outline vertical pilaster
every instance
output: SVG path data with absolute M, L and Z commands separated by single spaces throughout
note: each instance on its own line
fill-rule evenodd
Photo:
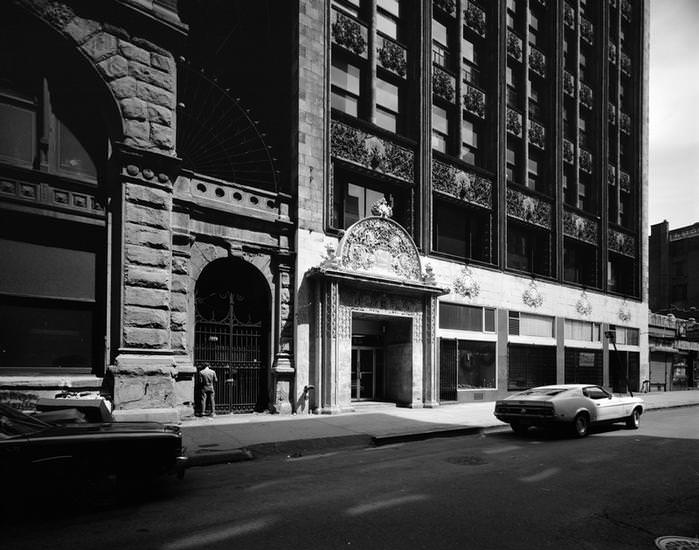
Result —
M 436 333 L 438 301 L 437 297 L 433 296 L 425 297 L 425 304 L 423 347 L 424 352 L 423 363 L 423 407 L 434 407 L 439 406 L 439 365 L 437 361 L 437 337 Z
M 275 277 L 277 282 L 276 287 L 275 327 L 273 334 L 275 355 L 272 368 L 272 388 L 273 394 L 270 399 L 274 412 L 282 414 L 290 414 L 294 408 L 289 398 L 294 395 L 293 386 L 295 371 L 292 361 L 292 348 L 293 340 L 290 322 L 290 314 L 293 309 L 291 293 L 291 266 L 281 262 L 277 267 L 277 272 Z
M 117 285 L 121 299 L 121 309 L 115 329 L 118 334 L 118 352 L 110 373 L 113 378 L 113 395 L 116 417 L 156 418 L 174 420 L 178 418 L 178 396 L 176 389 L 178 370 L 172 345 L 172 327 L 182 321 L 179 314 L 186 314 L 187 308 L 186 294 L 172 292 L 172 263 L 173 259 L 172 214 L 173 178 L 179 167 L 179 159 L 155 153 L 150 153 L 121 145 L 115 153 L 121 164 L 121 217 L 120 262 L 114 266 L 119 278 Z

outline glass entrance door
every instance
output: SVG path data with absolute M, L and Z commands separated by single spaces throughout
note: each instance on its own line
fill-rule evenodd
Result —
M 377 355 L 381 353 L 380 349 L 368 347 L 352 347 L 351 395 L 352 400 L 372 400 L 376 398 L 376 385 Z

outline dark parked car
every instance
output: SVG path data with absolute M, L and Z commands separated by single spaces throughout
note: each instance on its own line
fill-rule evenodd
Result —
M 0 403 L 0 475 L 2 486 L 26 487 L 30 482 L 53 481 L 69 482 L 101 478 L 108 476 L 142 479 L 166 473 L 184 474 L 187 460 L 183 453 L 181 433 L 179 427 L 152 422 L 88 422 L 50 423 L 40 419 L 40 415 L 32 416 Z

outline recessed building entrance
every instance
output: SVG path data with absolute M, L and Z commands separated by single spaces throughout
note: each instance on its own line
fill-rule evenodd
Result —
M 375 400 L 380 400 L 383 393 L 383 387 L 382 385 L 384 365 L 382 348 L 372 347 L 353 346 L 352 351 L 351 388 L 351 398 L 356 401 Z
M 196 284 L 196 320 L 194 354 L 195 365 L 200 368 L 207 364 L 216 372 L 218 381 L 214 391 L 217 412 L 250 412 L 264 409 L 267 404 L 267 338 L 269 330 L 269 296 L 263 277 L 251 264 L 238 259 L 220 259 L 213 262 L 205 268 Z
M 413 372 L 412 320 L 407 318 L 371 315 L 355 312 L 352 317 L 351 380 L 351 401 L 382 401 L 398 403 L 406 402 L 412 392 Z

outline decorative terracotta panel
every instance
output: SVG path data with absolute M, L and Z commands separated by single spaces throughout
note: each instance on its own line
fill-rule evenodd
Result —
M 531 224 L 548 229 L 552 228 L 552 209 L 551 204 L 535 197 L 527 195 L 511 188 L 507 188 L 507 214 L 512 217 Z
M 369 169 L 410 183 L 414 183 L 414 152 L 406 148 L 389 141 L 337 121 L 333 121 L 331 127 L 331 152 L 332 156 L 354 163 Z
M 636 252 L 635 238 L 632 236 L 610 228 L 608 232 L 608 248 L 612 251 L 626 256 L 635 258 Z
M 436 160 L 432 161 L 432 181 L 434 190 L 444 193 L 469 203 L 477 205 L 488 209 L 492 208 L 492 182 L 489 180 L 476 174 Z
M 464 21 L 465 25 L 484 38 L 486 35 L 486 13 L 480 8 L 468 0 L 465 0 L 464 17 Z
M 484 92 L 474 87 L 467 84 L 464 84 L 463 106 L 465 110 L 481 118 L 485 118 L 485 104 L 486 98 Z
M 433 74 L 432 89 L 434 94 L 448 101 L 453 103 L 455 98 L 455 77 L 439 67 L 433 64 Z
M 363 58 L 367 58 L 368 31 L 366 26 L 337 10 L 333 9 L 331 28 L 332 39 L 334 43 Z
M 377 57 L 380 66 L 403 78 L 407 75 L 407 52 L 405 48 L 397 43 L 383 36 L 377 36 Z
M 576 213 L 565 210 L 564 212 L 563 225 L 564 235 L 587 243 L 596 245 L 598 238 L 598 223 L 594 220 L 587 218 Z

